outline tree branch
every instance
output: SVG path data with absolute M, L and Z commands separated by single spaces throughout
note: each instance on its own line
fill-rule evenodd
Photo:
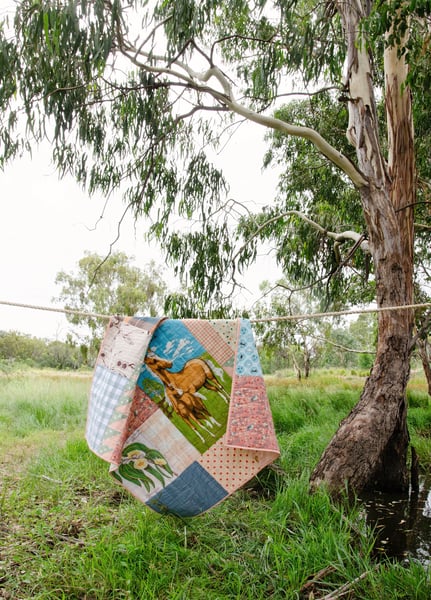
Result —
M 414 227 L 418 229 L 423 229 L 427 231 L 431 231 L 431 225 L 429 225 L 418 223 L 414 223 Z
M 317 340 L 323 341 L 335 347 L 347 352 L 359 354 L 375 354 L 375 350 L 360 350 L 347 347 L 340 344 L 338 344 L 326 338 L 318 336 L 313 335 L 312 337 Z
M 349 230 L 339 233 L 329 231 L 308 217 L 302 212 L 295 210 L 290 210 L 280 215 L 273 217 L 258 227 L 251 237 L 247 239 L 245 243 L 241 247 L 235 254 L 232 259 L 234 261 L 247 245 L 254 239 L 259 236 L 261 231 L 273 223 L 287 216 L 297 216 L 323 234 L 339 243 L 349 240 L 351 240 L 358 244 L 363 251 L 370 254 L 370 249 L 368 240 L 364 239 L 362 234 Z
M 376 570 L 380 568 L 380 564 L 377 564 L 370 570 L 363 573 L 351 581 L 348 582 L 337 589 L 324 596 L 321 596 L 321 600 L 334 600 L 340 598 L 345 595 L 350 593 L 353 587 L 360 581 L 365 578 L 371 573 Z
M 410 348 L 412 349 L 416 346 L 417 342 L 423 335 L 428 333 L 431 321 L 431 310 L 425 317 L 420 327 L 412 338 L 411 342 L 410 343 Z
M 431 201 L 416 201 L 412 203 L 410 203 L 408 204 L 398 208 L 394 211 L 397 213 L 403 210 L 405 210 L 409 208 L 415 207 L 419 205 L 426 205 L 431 204 Z
M 325 156 L 335 165 L 343 171 L 357 188 L 368 187 L 368 181 L 351 161 L 339 151 L 332 146 L 316 131 L 308 127 L 292 125 L 277 118 L 263 115 L 256 112 L 240 104 L 233 100 L 227 99 L 227 106 L 234 112 L 246 118 L 251 121 L 263 126 L 269 128 L 279 131 L 285 134 L 308 139 Z
M 208 62 L 208 68 L 202 71 L 196 71 L 178 57 L 174 61 L 169 61 L 164 56 L 142 51 L 142 45 L 137 48 L 127 43 L 119 37 L 120 50 L 132 63 L 145 71 L 155 74 L 164 75 L 187 83 L 190 88 L 200 93 L 207 94 L 232 112 L 246 118 L 247 120 L 271 129 L 277 130 L 287 135 L 291 135 L 309 140 L 318 150 L 347 175 L 356 187 L 360 188 L 368 186 L 368 181 L 353 163 L 338 150 L 332 146 L 316 131 L 308 127 L 294 125 L 285 122 L 278 118 L 261 114 L 242 104 L 234 98 L 231 82 L 218 66 L 214 66 L 212 54 L 209 58 L 199 49 L 193 40 L 193 46 Z M 211 79 L 215 79 L 223 91 L 207 84 Z

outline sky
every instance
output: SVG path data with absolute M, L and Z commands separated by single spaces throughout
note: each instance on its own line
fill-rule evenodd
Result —
M 0 301 L 46 306 L 61 307 L 52 300 L 60 293 L 60 287 L 54 284 L 57 273 L 62 270 L 69 272 L 76 270 L 78 261 L 86 251 L 95 252 L 105 256 L 117 235 L 117 225 L 125 207 L 120 195 L 111 197 L 103 218 L 99 220 L 106 201 L 102 196 L 90 196 L 78 186 L 72 178 L 59 179 L 50 161 L 49 147 L 43 146 L 34 152 L 33 156 L 15 160 L 0 171 L 0 253 Z M 254 124 L 247 124 L 237 132 L 220 157 L 231 187 L 230 196 L 241 202 L 254 202 L 259 205 L 270 203 L 275 191 L 276 177 L 272 171 L 261 172 L 262 158 L 265 146 L 263 142 L 264 128 Z M 71 327 L 64 314 L 0 305 L 0 331 L 16 331 L 38 337 L 63 340 Z M 120 239 L 113 248 L 135 257 L 134 264 L 143 269 L 150 260 L 163 265 L 163 256 L 158 246 L 148 246 L 143 239 L 146 224 L 141 221 L 136 223 L 129 217 L 122 226 Z M 258 286 L 265 278 L 274 281 L 280 275 L 271 257 L 263 254 L 253 269 L 247 274 L 244 282 L 250 290 L 237 299 L 241 306 L 250 306 L 258 296 Z M 173 289 L 180 285 L 167 275 L 167 284 Z

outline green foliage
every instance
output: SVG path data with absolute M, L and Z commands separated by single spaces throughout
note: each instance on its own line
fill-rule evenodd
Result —
M 363 30 L 371 41 L 382 41 L 383 37 L 385 46 L 399 48 L 399 53 L 405 55 L 411 67 L 410 80 L 414 80 L 418 57 L 428 45 L 430 37 L 428 20 L 431 14 L 431 5 L 429 0 L 412 0 L 404 3 L 397 0 L 392 0 L 382 5 L 376 4 L 372 6 L 369 16 L 362 23 Z
M 311 301 L 310 294 L 294 292 L 286 281 L 280 281 L 271 287 L 267 281 L 261 284 L 262 299 L 253 306 L 253 317 L 258 320 L 254 326 L 259 345 L 259 352 L 264 372 L 269 373 L 288 368 L 294 369 L 298 376 L 309 375 L 311 368 L 343 367 L 369 369 L 374 359 L 374 350 L 377 338 L 377 321 L 374 314 L 362 313 L 355 321 L 338 323 L 331 319 L 305 319 L 295 318 L 289 320 L 289 315 L 296 316 L 303 314 L 312 314 L 318 312 L 318 307 Z
M 65 307 L 74 311 L 108 316 L 118 314 L 130 316 L 137 315 L 155 316 L 163 312 L 163 305 L 166 287 L 161 275 L 162 269 L 152 262 L 143 270 L 130 264 L 129 258 L 123 252 L 115 252 L 104 258 L 94 253 L 87 253 L 78 263 L 78 272 L 68 273 L 62 271 L 57 274 L 56 283 L 61 286 L 61 291 L 59 296 L 56 300 L 64 303 Z M 78 314 L 67 314 L 68 320 L 75 325 L 86 325 L 90 333 L 88 339 L 94 348 L 97 348 L 107 323 L 106 319 L 97 317 Z
M 12 331 L 10 332 L 0 332 L 0 363 L 12 365 L 15 363 L 24 363 L 29 366 L 46 367 L 58 369 L 77 369 L 85 364 L 85 359 L 79 347 L 70 340 L 64 342 L 56 340 L 54 341 L 46 340 Z
M 0 153 L 3 163 L 20 150 L 28 139 L 21 136 L 17 117 L 22 115 L 32 140 L 37 142 L 46 137 L 52 140 L 54 161 L 61 175 L 70 173 L 91 192 L 98 190 L 107 195 L 118 188 L 123 192 L 130 211 L 150 218 L 149 234 L 163 243 L 168 261 L 175 262 L 177 270 L 193 284 L 195 294 L 213 302 L 222 281 L 234 282 L 236 273 L 255 258 L 255 248 L 245 247 L 234 257 L 243 236 L 236 234 L 231 215 L 215 219 L 224 210 L 227 185 L 219 170 L 211 164 L 205 149 L 216 145 L 219 135 L 206 115 L 210 112 L 226 113 L 223 96 L 218 92 L 206 98 L 207 88 L 189 78 L 157 71 L 153 66 L 156 54 L 167 52 L 166 71 L 178 58 L 185 64 L 197 57 L 208 59 L 210 67 L 218 54 L 236 72 L 243 95 L 258 112 L 274 100 L 286 76 L 302 69 L 303 81 L 312 83 L 324 76 L 338 82 L 345 51 L 338 17 L 323 5 L 314 8 L 307 0 L 297 0 L 289 4 L 258 2 L 252 6 L 243 0 L 193 2 L 188 0 L 158 2 L 153 12 L 148 3 L 118 0 L 114 2 L 62 0 L 25 0 L 17 6 L 13 29 L 0 30 L 0 45 L 3 61 L 0 65 L 0 78 L 9 84 L 1 88 L 0 108 L 11 117 L 0 126 L 3 142 Z M 138 22 L 144 24 L 143 44 L 134 48 L 131 41 Z M 177 217 L 200 221 L 188 232 L 174 226 Z M 216 301 L 222 305 L 224 296 L 218 295 Z M 154 17 L 157 24 L 155 29 L 150 29 Z
M 271 290 L 268 282 L 264 282 L 260 287 L 264 297 L 253 306 L 253 317 L 257 319 L 270 319 L 255 323 L 255 331 L 264 355 L 276 355 L 276 363 L 282 362 L 281 367 L 293 365 L 299 377 L 303 376 L 308 377 L 312 364 L 316 361 L 319 351 L 319 323 L 312 320 L 294 320 L 290 321 L 283 318 L 288 316 L 315 312 L 315 308 L 308 295 L 304 293 L 300 299 L 293 298 L 286 281 L 281 281 Z
M 266 167 L 277 165 L 281 171 L 278 197 L 264 208 L 261 214 L 243 218 L 240 223 L 240 230 L 245 240 L 254 245 L 264 240 L 276 249 L 277 259 L 292 287 L 309 287 L 313 295 L 320 300 L 322 310 L 330 304 L 336 308 L 347 304 L 368 301 L 374 296 L 374 286 L 370 279 L 372 275 L 372 263 L 369 255 L 365 254 L 347 237 L 336 240 L 327 236 L 327 232 L 340 233 L 351 230 L 365 233 L 366 229 L 361 207 L 359 194 L 334 166 L 322 159 L 322 155 L 305 139 L 284 135 L 276 131 L 267 136 L 272 144 L 265 157 Z M 307 100 L 292 101 L 278 110 L 276 116 L 287 122 L 292 122 L 317 130 L 332 144 L 336 146 L 353 161 L 353 150 L 344 135 L 347 125 L 347 109 L 344 100 L 340 102 L 335 93 L 325 92 L 311 97 Z
M 192 318 L 223 319 L 234 318 L 238 311 L 234 310 L 230 303 L 230 300 L 226 298 L 218 291 L 215 292 L 213 297 L 207 301 L 203 298 L 196 297 L 191 289 L 184 292 L 176 292 L 167 295 L 165 302 L 165 312 L 172 318 Z
M 279 196 L 259 213 L 226 199 L 229 185 L 211 158 L 222 146 L 233 122 L 232 112 L 252 121 L 273 111 L 280 124 L 288 122 L 315 130 L 353 165 L 358 160 L 345 135 L 350 96 L 341 79 L 346 57 L 347 32 L 343 31 L 336 5 L 305 0 L 247 2 L 243 0 L 160 0 L 157 4 L 130 0 L 24 0 L 16 5 L 14 22 L 0 24 L 0 165 L 46 138 L 52 143 L 54 163 L 61 175 L 70 173 L 91 193 L 98 191 L 107 196 L 114 191 L 122 193 L 129 211 L 148 220 L 148 235 L 162 245 L 167 262 L 173 263 L 200 304 L 211 303 L 211 311 L 229 302 L 220 290 L 226 282 L 236 284 L 238 274 L 255 260 L 259 242 L 269 243 L 289 280 L 300 286 L 315 284 L 323 305 L 367 302 L 374 296 L 373 267 L 369 257 L 360 252 L 348 238 L 334 242 L 325 233 L 349 230 L 366 233 L 358 192 L 341 172 L 304 138 L 289 137 L 277 130 L 264 163 L 282 168 Z M 406 3 L 393 2 L 364 4 L 363 39 L 372 54 L 374 95 L 382 96 L 384 37 L 399 48 L 408 57 L 419 141 L 417 149 L 420 178 L 428 178 L 430 127 L 426 110 L 430 89 L 428 0 L 414 0 Z M 310 94 L 307 101 L 295 100 L 282 107 L 279 99 L 297 91 L 299 83 L 308 90 L 323 85 L 325 91 Z M 417 246 L 418 256 L 430 261 L 425 229 Z M 290 211 L 299 211 L 320 225 L 320 230 Z M 425 204 L 420 214 L 423 226 L 430 223 Z M 401 37 L 408 23 L 412 34 L 405 45 Z M 385 153 L 385 128 L 382 117 L 380 145 Z M 425 203 L 430 185 L 424 183 L 421 194 Z
M 46 343 L 42 340 L 13 331 L 7 332 L 2 331 L 0 334 L 0 360 L 27 360 L 37 362 L 45 351 Z

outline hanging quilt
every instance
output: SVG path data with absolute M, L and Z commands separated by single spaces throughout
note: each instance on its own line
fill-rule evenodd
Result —
M 131 493 L 155 511 L 186 517 L 201 514 L 226 498 L 280 455 L 262 374 L 249 320 L 177 320 L 129 317 L 111 317 L 95 367 L 90 397 L 86 433 L 87 442 L 91 450 L 110 464 L 110 473 Z

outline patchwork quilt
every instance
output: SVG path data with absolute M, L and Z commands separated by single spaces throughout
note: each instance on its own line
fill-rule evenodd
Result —
M 180 320 L 128 317 L 111 317 L 95 367 L 89 402 L 86 437 L 90 449 L 110 464 L 110 472 L 117 481 L 141 501 L 157 512 L 189 517 L 201 514 L 226 498 L 280 455 L 251 326 L 249 320 Z

